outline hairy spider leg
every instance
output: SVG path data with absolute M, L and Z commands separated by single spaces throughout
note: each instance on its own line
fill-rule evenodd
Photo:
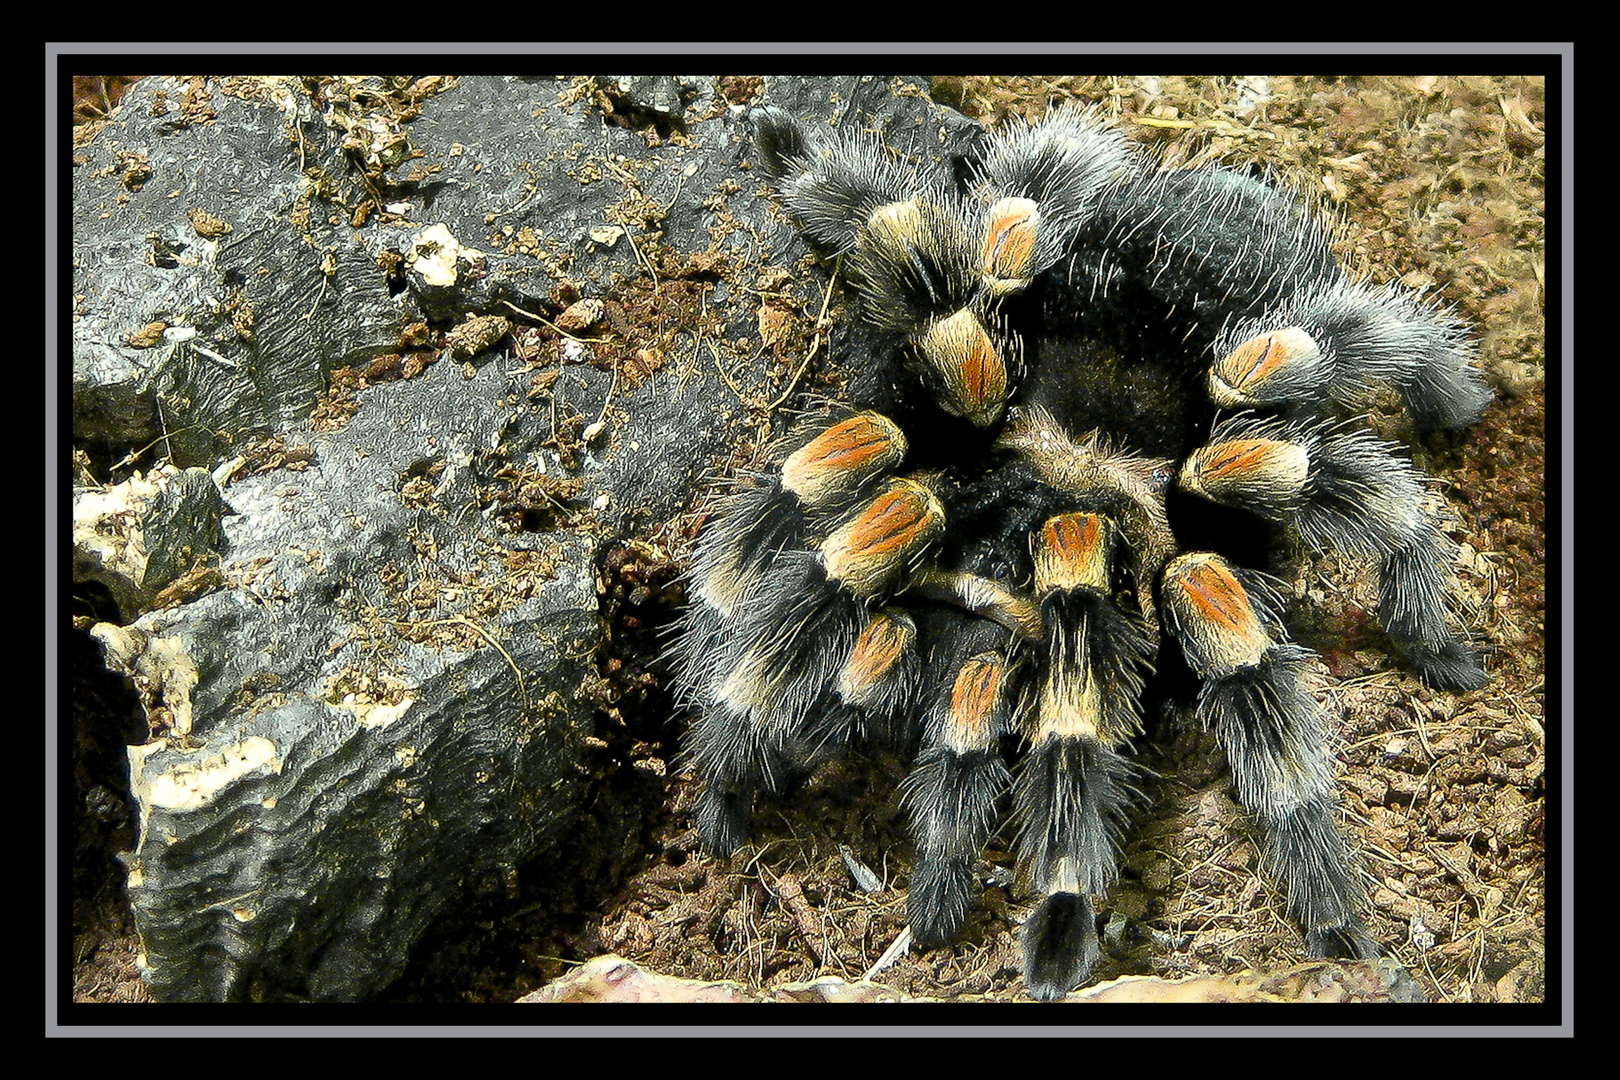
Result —
M 1094 111 L 1069 104 L 1052 110 L 1038 125 L 1015 119 L 993 134 L 972 165 L 971 191 L 984 209 L 979 252 L 979 276 L 991 295 L 998 297 L 1018 293 L 1065 256 L 1107 187 L 1142 172 L 1142 165 L 1121 133 L 1100 123 Z
M 812 240 L 836 255 L 853 250 L 859 229 L 882 205 L 908 202 L 919 189 L 943 188 L 943 180 L 934 170 L 902 168 L 875 139 L 858 132 L 829 139 L 809 137 L 795 118 L 778 107 L 762 107 L 751 114 L 762 167 L 775 182 L 780 197 Z
M 1421 429 L 1462 429 L 1477 421 L 1492 396 L 1474 363 L 1474 351 L 1467 324 L 1395 283 L 1381 287 L 1341 277 L 1256 317 L 1237 320 L 1224 330 L 1211 349 L 1216 358 L 1207 377 L 1212 401 L 1224 408 L 1279 408 L 1316 415 L 1329 405 L 1342 409 L 1365 405 L 1379 385 L 1393 386 L 1401 395 L 1408 411 Z
M 1013 787 L 1020 870 L 1042 898 L 1024 926 L 1025 986 L 1036 999 L 1058 998 L 1087 978 L 1100 955 L 1089 894 L 1104 894 L 1118 877 L 1117 858 L 1126 811 L 1133 794 L 1133 768 L 1125 755 L 1129 739 L 1141 733 L 1141 694 L 1158 642 L 1139 613 L 1121 608 L 1111 589 L 1118 528 L 1106 517 L 1081 511 L 1049 518 L 1033 540 L 1034 585 L 1041 602 L 1043 628 L 1029 750 Z
M 1286 640 L 1281 619 L 1281 600 L 1263 575 L 1235 568 L 1217 555 L 1192 552 L 1172 560 L 1165 572 L 1161 597 L 1167 625 L 1181 645 L 1190 666 L 1205 680 L 1196 704 L 1200 721 L 1215 733 L 1230 762 L 1240 800 L 1257 818 L 1263 833 L 1262 869 L 1286 887 L 1290 913 L 1304 926 L 1308 948 L 1314 956 L 1371 959 L 1379 950 L 1364 930 L 1359 913 L 1365 901 L 1353 853 L 1334 821 L 1336 794 L 1328 742 L 1328 717 L 1309 686 L 1314 653 Z
M 1425 478 L 1391 445 L 1363 429 L 1241 416 L 1217 426 L 1210 443 L 1187 457 L 1179 481 L 1182 487 L 1222 504 L 1245 507 L 1273 522 L 1292 525 L 1314 551 L 1343 550 L 1381 559 L 1379 613 L 1390 639 L 1425 680 L 1441 688 L 1463 691 L 1481 688 L 1486 677 L 1472 648 L 1450 624 L 1448 583 L 1455 553 L 1425 501 Z
M 994 623 L 945 612 L 937 616 L 949 625 L 930 654 L 930 668 L 937 673 L 930 691 L 922 745 L 913 770 L 902 785 L 902 803 L 909 813 L 918 859 L 908 886 L 908 917 L 914 939 L 926 947 L 945 946 L 958 938 L 976 899 L 972 873 L 998 818 L 1000 801 L 1007 789 L 1010 775 L 1001 755 L 1000 740 L 1012 727 L 1020 703 L 1013 681 L 1009 633 Z
M 706 667 L 694 665 L 707 679 L 702 711 L 688 746 L 705 786 L 699 809 L 699 830 L 711 852 L 728 853 L 743 841 L 753 794 L 759 787 L 779 791 L 783 769 L 809 771 L 834 730 L 822 723 L 833 688 L 851 678 L 858 698 L 862 680 L 879 680 L 904 652 L 904 641 L 884 640 L 883 629 L 873 631 L 870 608 L 902 585 L 936 543 L 943 529 L 943 511 L 933 493 L 913 480 L 890 477 L 832 528 L 812 550 L 781 551 L 770 559 L 767 572 L 747 588 L 745 598 L 711 642 L 694 643 L 715 657 Z

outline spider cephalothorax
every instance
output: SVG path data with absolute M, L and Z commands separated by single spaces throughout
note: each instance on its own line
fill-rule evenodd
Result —
M 1271 184 L 1226 169 L 1156 170 L 1092 115 L 1067 107 L 992 135 L 959 171 L 902 165 L 873 141 L 813 138 L 780 109 L 755 113 L 759 154 L 788 209 L 814 244 L 844 261 L 858 315 L 844 336 L 853 405 L 823 407 L 776 446 L 770 472 L 741 478 L 697 544 L 691 605 L 676 651 L 681 685 L 695 716 L 687 747 L 703 786 L 696 818 L 706 848 L 725 855 L 745 842 L 753 798 L 810 769 L 852 737 L 885 737 L 920 746 L 903 794 L 918 851 L 908 890 L 913 937 L 928 946 L 957 936 L 973 905 L 974 867 L 1011 793 L 1020 873 L 1040 899 L 1023 928 L 1026 986 L 1036 998 L 1058 997 L 1086 978 L 1100 954 L 1090 899 L 1115 881 L 1118 842 L 1135 789 L 1129 743 L 1143 731 L 1143 689 L 1169 649 L 1200 679 L 1195 712 L 1227 751 L 1239 795 L 1263 828 L 1263 865 L 1283 883 L 1314 955 L 1372 958 L 1352 851 L 1337 829 L 1327 716 L 1314 690 L 1314 655 L 1289 640 L 1273 579 L 1239 562 L 1224 527 L 1207 527 L 1198 506 L 1231 506 L 1320 550 L 1344 549 L 1380 564 L 1380 615 L 1389 638 L 1424 679 L 1446 689 L 1477 689 L 1485 675 L 1446 606 L 1451 552 L 1427 503 L 1424 477 L 1356 414 L 1380 387 L 1393 387 L 1419 427 L 1466 427 L 1487 402 L 1462 324 L 1404 291 L 1349 280 L 1333 257 L 1324 227 Z M 1006 747 L 1022 748 L 1016 771 L 1003 761 Z

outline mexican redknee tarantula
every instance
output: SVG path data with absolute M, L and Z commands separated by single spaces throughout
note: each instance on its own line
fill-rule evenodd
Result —
M 702 785 L 696 820 L 707 851 L 727 855 L 745 842 L 756 792 L 776 793 L 854 737 L 921 741 L 903 796 L 917 848 L 907 901 L 914 940 L 939 947 L 960 934 L 974 901 L 974 870 L 1011 788 L 1019 872 L 1040 899 L 1022 929 L 1025 985 L 1036 999 L 1058 998 L 1086 979 L 1100 956 L 1091 899 L 1115 882 L 1122 826 L 1136 791 L 1129 742 L 1144 731 L 1144 690 L 1157 669 L 1180 663 L 1200 681 L 1195 712 L 1228 754 L 1238 796 L 1262 827 L 1263 868 L 1282 882 L 1313 956 L 1373 958 L 1353 852 L 1337 826 L 1328 716 L 1314 689 L 1315 654 L 1288 639 L 1277 583 L 1239 560 L 1265 561 L 1268 549 L 1235 538 L 1280 530 L 1314 550 L 1343 549 L 1379 563 L 1379 616 L 1390 641 L 1429 684 L 1458 691 L 1481 687 L 1485 673 L 1447 608 L 1452 550 L 1426 500 L 1426 478 L 1357 416 L 1381 387 L 1394 388 L 1418 429 L 1458 429 L 1476 421 L 1490 395 L 1474 368 L 1466 325 L 1403 289 L 1348 279 L 1319 220 L 1265 180 L 1222 168 L 1158 170 L 1089 112 L 1065 105 L 1035 125 L 1011 122 L 955 169 L 902 164 L 873 138 L 814 135 L 776 107 L 754 113 L 759 158 L 796 223 L 851 281 L 856 318 L 844 336 L 853 405 L 825 407 L 780 442 L 769 473 L 741 478 L 698 540 L 691 603 L 675 651 L 681 688 L 695 715 L 686 747 Z

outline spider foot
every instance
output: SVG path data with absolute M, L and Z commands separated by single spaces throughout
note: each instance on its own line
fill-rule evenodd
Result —
M 1083 894 L 1059 891 L 1045 897 L 1026 921 L 1021 934 L 1026 988 L 1033 998 L 1044 1001 L 1060 999 L 1087 978 L 1100 959 L 1100 949 L 1092 906 Z
M 703 849 L 708 855 L 724 858 L 732 854 L 747 842 L 752 808 L 753 791 L 725 790 L 711 783 L 701 792 L 695 814 L 695 821 Z
M 1339 942 L 1341 947 L 1353 947 L 1353 951 L 1334 953 L 1343 958 L 1373 958 L 1380 954 L 1376 944 L 1363 932 L 1358 913 L 1366 900 L 1359 882 L 1355 856 L 1333 819 L 1333 805 L 1325 795 L 1280 813 L 1259 812 L 1262 829 L 1262 868 L 1270 877 L 1285 884 L 1290 913 L 1306 931 L 1308 943 L 1314 938 Z
M 1345 925 L 1308 931 L 1306 937 L 1308 956 L 1321 959 L 1362 960 L 1376 960 L 1383 954 L 1376 941 L 1368 935 L 1359 920 Z
M 1445 598 L 1447 594 L 1449 554 L 1436 529 L 1421 534 L 1414 543 L 1390 553 L 1384 560 L 1379 612 L 1389 636 L 1408 662 L 1431 686 L 1456 692 L 1476 691 L 1485 685 L 1486 675 L 1474 650 L 1452 627 L 1446 617 Z
M 1471 646 L 1459 640 L 1447 640 L 1437 646 L 1425 643 L 1404 643 L 1397 640 L 1397 645 L 1408 662 L 1428 684 L 1439 689 L 1460 693 L 1469 692 L 1483 688 L 1487 681 L 1487 676 L 1476 652 Z
M 926 948 L 947 947 L 958 939 L 975 902 L 973 875 L 974 856 L 950 855 L 920 861 L 913 871 L 908 887 L 908 919 L 914 941 Z
M 1018 841 L 1019 866 L 1044 896 L 1026 923 L 1021 937 L 1027 986 L 1032 996 L 1045 1001 L 1062 996 L 1090 975 L 1100 956 L 1089 893 L 1104 893 L 1118 877 L 1117 854 L 1125 811 L 1135 792 L 1130 782 L 1133 767 L 1123 756 L 1093 738 L 1048 736 L 1035 746 L 1021 767 L 1014 789 L 1015 814 L 1021 823 Z

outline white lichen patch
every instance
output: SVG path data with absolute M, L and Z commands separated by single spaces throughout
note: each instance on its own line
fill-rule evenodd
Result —
M 396 703 L 370 702 L 344 702 L 342 706 L 353 711 L 363 728 L 379 728 L 387 726 L 405 714 L 414 705 L 414 698 L 406 696 Z
M 264 771 L 279 773 L 282 767 L 275 744 L 261 736 L 250 736 L 239 742 L 193 762 L 185 762 L 154 777 L 146 785 L 144 802 L 147 806 L 181 812 L 195 810 L 205 806 L 223 790 L 247 776 Z
M 410 688 L 385 675 L 346 668 L 332 680 L 324 696 L 328 705 L 351 712 L 364 728 L 375 729 L 387 726 L 405 714 L 416 702 Z
M 439 223 L 427 228 L 418 236 L 406 258 L 410 268 L 421 276 L 425 283 L 431 286 L 448 287 L 455 284 L 457 276 L 456 262 L 459 256 L 470 262 L 483 257 L 484 252 L 462 246 L 443 223 Z
M 139 592 L 144 580 L 148 558 L 141 522 L 158 493 L 179 471 L 172 466 L 160 465 L 145 476 L 139 473 L 123 484 L 74 492 L 72 532 L 76 577 L 95 575 L 125 583 L 127 590 Z
M 135 627 L 123 627 L 104 622 L 93 625 L 89 634 L 102 645 L 104 659 L 109 669 L 131 676 L 142 698 L 153 733 L 176 738 L 183 746 L 191 734 L 193 723 L 192 693 L 198 682 L 199 674 L 195 663 L 178 637 L 152 637 Z M 159 709 L 165 711 L 160 721 L 155 714 Z

